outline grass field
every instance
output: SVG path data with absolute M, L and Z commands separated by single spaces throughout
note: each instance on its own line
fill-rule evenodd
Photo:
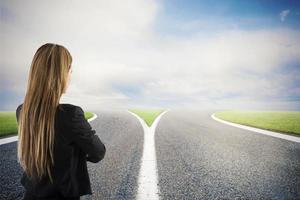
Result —
M 140 116 L 146 123 L 149 127 L 150 127 L 157 116 L 165 110 L 163 109 L 130 109 L 128 110 Z
M 84 112 L 85 118 L 88 119 L 92 118 L 93 117 L 93 113 L 91 112 Z
M 231 122 L 263 129 L 287 133 L 300 135 L 300 111 L 224 111 L 215 113 L 215 117 Z
M 17 135 L 17 124 L 16 113 L 14 112 L 9 112 L 5 111 L 7 112 L 0 112 L 0 138 L 5 136 L 12 135 Z M 93 113 L 89 112 L 85 112 L 85 118 L 88 119 L 92 117 L 93 115 Z

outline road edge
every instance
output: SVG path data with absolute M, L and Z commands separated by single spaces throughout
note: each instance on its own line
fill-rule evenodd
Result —
M 1 145 L 17 141 L 18 139 L 18 134 L 17 136 L 13 136 L 0 139 L 0 145 Z M 92 113 L 93 115 L 94 116 L 90 118 L 86 121 L 90 122 L 96 119 L 97 117 L 98 116 L 94 113 Z
M 216 121 L 232 126 L 246 130 L 247 130 L 258 133 L 270 136 L 295 142 L 300 143 L 300 137 L 293 136 L 282 133 L 266 130 L 252 127 L 235 123 L 226 121 L 216 117 L 214 112 L 212 115 L 211 113 L 211 118 L 215 120 Z

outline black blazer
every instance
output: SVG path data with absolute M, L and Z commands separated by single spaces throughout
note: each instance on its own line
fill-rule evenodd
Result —
M 24 171 L 21 179 L 21 183 L 28 192 L 40 197 L 53 196 L 59 193 L 64 196 L 79 196 L 87 194 L 92 194 L 90 181 L 86 161 L 89 161 L 93 163 L 97 163 L 104 158 L 106 150 L 105 146 L 96 134 L 96 131 L 92 129 L 89 123 L 85 118 L 82 108 L 78 106 L 70 104 L 59 104 L 55 118 L 55 130 L 54 153 L 54 165 L 51 170 L 53 179 L 54 177 L 54 182 L 52 185 L 48 177 L 38 181 L 29 179 Z M 18 124 L 19 122 L 19 113 L 23 103 L 17 107 L 16 114 Z

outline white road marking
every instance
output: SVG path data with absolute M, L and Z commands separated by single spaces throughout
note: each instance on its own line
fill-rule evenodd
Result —
M 97 116 L 95 113 L 91 113 L 93 114 L 93 117 L 89 118 L 87 121 L 89 122 L 94 120 L 98 117 Z
M 128 110 L 128 112 L 134 115 L 140 122 L 143 128 L 144 132 L 144 142 L 143 153 L 141 161 L 141 167 L 139 173 L 138 181 L 138 185 L 137 200 L 157 200 L 159 199 L 159 195 L 158 176 L 156 159 L 155 144 L 155 130 L 158 123 L 163 114 L 170 110 L 166 110 L 159 115 L 154 121 L 150 127 L 146 124 L 144 120 L 136 114 Z
M 18 140 L 18 136 L 11 136 L 13 137 L 9 137 L 1 139 L 0 140 L 0 145 L 8 143 L 13 142 Z
M 216 117 L 214 116 L 216 115 L 212 114 L 211 117 L 215 120 L 225 124 L 240 128 L 255 132 L 271 136 L 287 140 L 295 142 L 300 143 L 300 137 L 298 137 L 281 133 L 271 131 L 247 126 L 234 123 L 223 120 Z
M 0 139 L 0 145 L 9 143 L 14 142 L 18 140 L 18 135 L 16 136 L 8 137 Z M 97 115 L 94 113 L 93 112 L 93 117 L 88 119 L 87 121 L 89 122 L 92 121 L 97 118 Z

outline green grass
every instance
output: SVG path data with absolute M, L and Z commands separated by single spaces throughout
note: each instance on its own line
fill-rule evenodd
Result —
M 4 112 L 0 112 L 0 137 L 8 135 L 17 134 L 17 126 L 16 113 L 14 112 L 10 112 L 6 111 Z
M 215 117 L 231 122 L 263 129 L 286 133 L 292 134 L 296 134 L 300 136 L 300 111 L 224 111 L 215 113 Z
M 92 118 L 93 117 L 93 113 L 91 112 L 84 112 L 85 118 L 88 119 Z
M 150 127 L 157 116 L 165 110 L 163 109 L 130 109 L 128 110 L 136 114 L 142 118 L 146 123 L 149 127 Z
M 0 138 L 5 136 L 12 135 L 17 135 L 17 123 L 16 114 L 15 112 L 3 111 L 4 112 L 0 112 Z M 94 115 L 90 112 L 85 112 L 84 114 L 86 119 L 88 119 L 92 117 Z

